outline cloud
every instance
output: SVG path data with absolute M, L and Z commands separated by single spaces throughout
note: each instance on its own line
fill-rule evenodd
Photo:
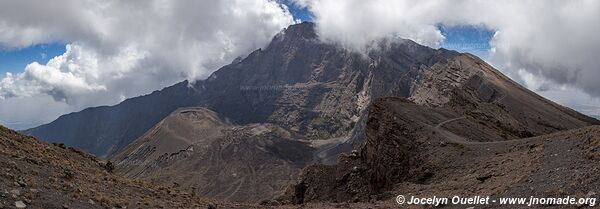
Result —
M 347 46 L 362 47 L 374 39 L 398 36 L 411 39 L 428 46 L 436 47 L 445 39 L 438 29 L 439 25 L 453 26 L 460 25 L 474 25 L 491 30 L 497 31 L 491 42 L 492 49 L 489 59 L 494 65 L 517 80 L 523 80 L 519 75 L 529 75 L 546 78 L 546 83 L 572 86 L 595 96 L 600 96 L 600 74 L 598 54 L 600 54 L 600 1 L 590 0 L 574 0 L 570 1 L 554 0 L 545 1 L 521 0 L 492 1 L 472 0 L 425 0 L 419 1 L 397 0 L 375 0 L 371 1 L 353 0 L 295 0 L 296 4 L 307 8 L 312 12 L 320 35 L 324 40 L 340 43 Z
M 434 46 L 440 43 L 444 38 L 441 33 L 429 18 L 430 6 L 435 5 L 431 2 L 417 3 L 418 2 L 398 1 L 392 0 L 388 1 L 376 0 L 372 1 L 352 0 L 300 0 L 295 2 L 300 6 L 307 7 L 313 14 L 313 18 L 316 22 L 318 31 L 320 36 L 323 40 L 335 42 L 347 46 L 355 48 L 363 48 L 374 40 L 385 38 L 394 38 L 398 37 L 410 39 L 422 44 L 430 46 Z
M 185 79 L 195 80 L 204 78 L 217 69 L 233 60 L 267 44 L 275 34 L 295 22 L 285 6 L 273 0 L 205 0 L 191 1 L 140 0 L 128 1 L 60 0 L 50 1 L 20 0 L 20 1 L 0 1 L 0 48 L 9 50 L 23 48 L 38 44 L 53 43 L 66 43 L 67 50 L 63 55 L 52 58 L 48 63 L 30 63 L 22 73 L 8 74 L 0 80 L 0 97 L 6 100 L 44 95 L 49 95 L 57 101 L 66 103 L 76 109 L 91 106 L 114 104 L 126 98 L 140 95 L 175 83 Z M 5 108 L 1 103 L 0 108 Z
M 146 57 L 146 53 L 139 53 L 139 50 L 133 49 L 122 49 L 117 55 L 106 57 L 100 56 L 94 50 L 78 44 L 70 44 L 66 46 L 66 52 L 62 55 L 53 58 L 46 64 L 41 64 L 34 62 L 26 66 L 24 72 L 14 75 L 7 73 L 6 77 L 0 81 L 0 98 L 3 99 L 15 97 L 31 97 L 43 94 L 51 96 L 57 101 L 62 101 L 68 104 L 77 105 L 84 105 L 87 103 L 80 100 L 94 94 L 101 93 L 109 93 L 108 85 L 117 80 L 124 74 L 128 73 L 136 68 L 139 61 Z

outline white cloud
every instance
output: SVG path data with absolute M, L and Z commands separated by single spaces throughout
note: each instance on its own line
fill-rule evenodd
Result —
M 370 1 L 354 0 L 295 0 L 297 4 L 308 8 L 313 14 L 319 33 L 324 40 L 334 41 L 345 45 L 363 47 L 375 38 L 398 36 L 411 39 L 423 44 L 434 47 L 444 39 L 436 26 L 440 24 L 449 26 L 458 25 L 474 25 L 497 31 L 491 42 L 492 48 L 489 58 L 490 62 L 514 79 L 523 82 L 527 79 L 532 84 L 532 75 L 536 77 L 539 86 L 532 86 L 541 90 L 547 90 L 554 87 L 556 91 L 565 90 L 562 86 L 568 86 L 573 91 L 583 91 L 593 96 L 600 97 L 600 58 L 600 1 L 592 0 L 550 0 L 546 1 L 528 0 L 511 0 L 497 1 L 475 0 L 374 0 Z
M 393 38 L 398 37 L 410 39 L 422 44 L 430 46 L 435 46 L 441 42 L 444 37 L 431 20 L 429 12 L 434 8 L 435 2 L 412 3 L 408 1 L 380 0 L 367 1 L 359 0 L 317 0 L 313 1 L 309 0 L 302 0 L 297 2 L 299 5 L 308 7 L 315 19 L 320 37 L 325 40 L 340 43 L 347 46 L 357 48 L 362 48 L 369 44 L 371 41 L 383 38 Z
M 102 90 L 107 89 L 103 86 L 94 86 L 86 82 L 86 74 L 88 69 L 92 69 L 97 70 L 97 64 L 95 56 L 82 57 L 85 53 L 82 54 L 80 47 L 73 47 L 67 44 L 67 49 L 65 54 L 54 58 L 45 65 L 42 65 L 36 62 L 26 65 L 25 72 L 14 76 L 9 73 L 4 79 L 0 81 L 0 85 L 2 90 L 0 97 L 4 99 L 8 97 L 21 96 L 32 96 L 37 95 L 42 92 L 49 93 L 59 91 L 87 91 Z
M 0 48 L 22 48 L 37 44 L 57 42 L 68 43 L 66 53 L 52 59 L 47 63 L 30 63 L 22 73 L 8 74 L 0 80 L 0 97 L 6 100 L 15 100 L 22 97 L 34 97 L 42 95 L 50 95 L 58 101 L 65 102 L 74 109 L 90 106 L 114 104 L 125 98 L 136 96 L 173 84 L 184 79 L 203 79 L 213 71 L 235 59 L 267 44 L 276 33 L 293 23 L 293 18 L 284 6 L 273 0 L 214 0 L 184 1 L 147 0 L 122 1 L 66 0 L 47 1 L 22 0 L 0 2 Z M 7 102 L 1 102 L 0 108 L 7 108 Z

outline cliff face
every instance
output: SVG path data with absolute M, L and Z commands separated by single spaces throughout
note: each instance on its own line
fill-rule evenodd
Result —
M 206 96 L 200 104 L 205 104 L 210 109 L 240 123 L 259 122 L 266 122 L 280 125 L 285 128 L 301 133 L 310 139 L 324 139 L 348 135 L 372 99 L 388 95 L 408 97 L 411 91 L 411 84 L 414 80 L 418 69 L 438 63 L 442 63 L 458 53 L 442 50 L 434 50 L 417 44 L 408 40 L 398 43 L 381 43 L 378 49 L 364 54 L 346 50 L 335 45 L 320 42 L 315 34 L 314 27 L 310 22 L 294 25 L 276 36 L 268 47 L 254 52 L 241 61 L 225 67 L 216 72 L 197 88 L 205 89 Z

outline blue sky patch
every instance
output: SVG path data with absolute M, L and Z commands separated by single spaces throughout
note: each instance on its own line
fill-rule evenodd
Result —
M 4 77 L 5 72 L 17 73 L 22 72 L 27 65 L 35 61 L 41 64 L 45 64 L 51 59 L 56 56 L 64 54 L 65 50 L 65 44 L 53 43 L 55 44 L 42 44 L 31 46 L 26 48 L 18 49 L 0 49 L 0 77 Z
M 312 21 L 311 15 L 307 8 L 301 8 L 294 4 L 289 1 L 291 0 L 282 0 L 283 4 L 287 5 L 290 12 L 295 20 L 301 20 L 302 22 L 307 21 Z

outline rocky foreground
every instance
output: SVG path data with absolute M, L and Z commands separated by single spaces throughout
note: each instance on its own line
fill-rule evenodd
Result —
M 212 207 L 227 208 L 253 208 L 249 205 L 231 204 L 211 199 L 203 198 L 189 192 L 170 187 L 150 184 L 140 181 L 131 180 L 112 174 L 112 165 L 84 152 L 58 144 L 49 144 L 0 126 L 0 208 L 126 208 L 208 208 Z

